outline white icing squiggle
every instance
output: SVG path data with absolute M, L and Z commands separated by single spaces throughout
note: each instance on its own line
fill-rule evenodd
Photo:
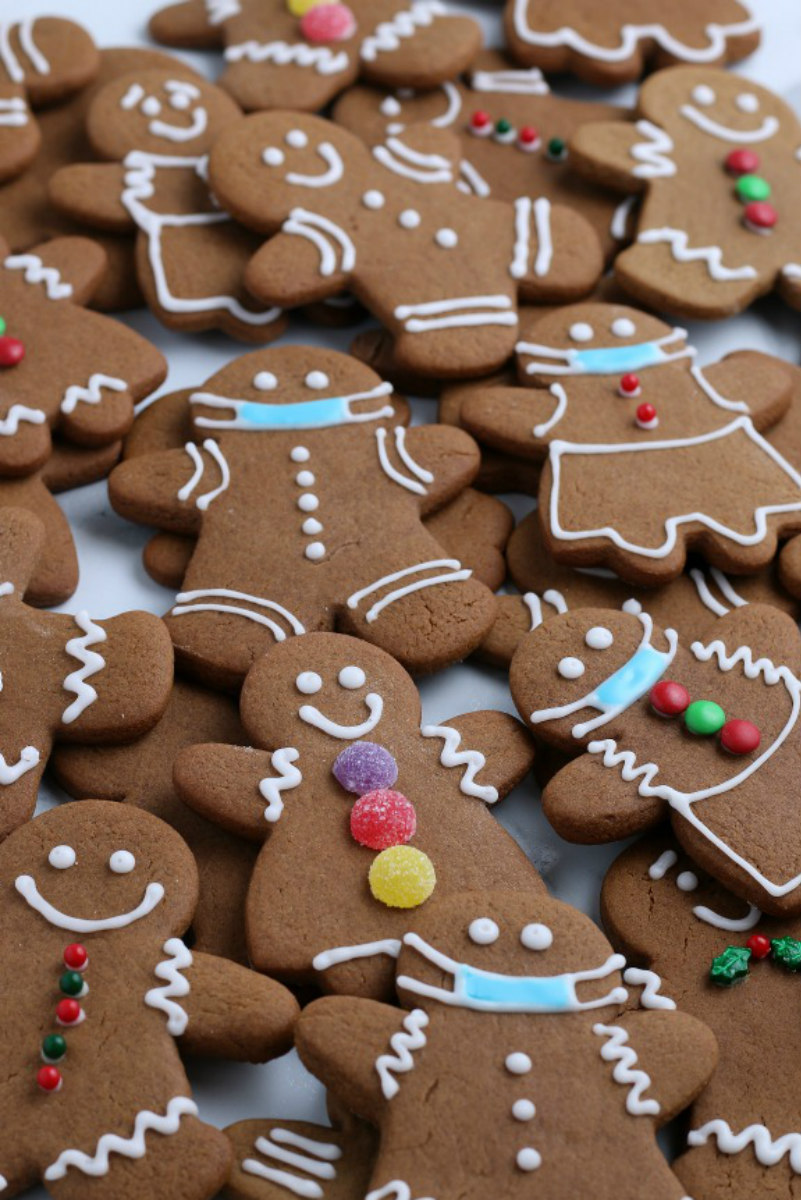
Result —
M 74 385 L 67 388 L 60 407 L 63 413 L 70 414 L 74 411 L 79 402 L 96 405 L 102 401 L 101 392 L 103 388 L 117 392 L 124 392 L 128 390 L 128 384 L 123 380 L 100 373 L 91 374 L 87 387 Z
M 339 73 L 347 69 L 349 62 L 349 57 L 346 51 L 334 52 L 327 47 L 312 47 L 305 43 L 290 44 L 283 41 L 276 41 L 269 43 L 260 43 L 254 40 L 227 47 L 224 53 L 225 61 L 235 63 L 244 60 L 254 63 L 272 62 L 279 66 L 292 64 L 301 67 L 312 67 L 318 74 L 327 75 Z
M 395 1077 L 395 1073 L 407 1073 L 414 1068 L 413 1052 L 425 1046 L 427 1041 L 426 1036 L 423 1031 L 430 1021 L 428 1015 L 423 1009 L 414 1009 L 403 1020 L 403 1031 L 396 1032 L 390 1039 L 390 1045 L 393 1052 L 379 1056 L 374 1065 L 381 1081 L 382 1092 L 386 1100 L 390 1100 L 398 1093 L 400 1085 Z
M 752 1124 L 736 1135 L 725 1120 L 718 1118 L 712 1120 L 688 1134 L 688 1145 L 693 1146 L 704 1145 L 710 1138 L 714 1138 L 721 1153 L 732 1155 L 742 1152 L 748 1145 L 753 1145 L 754 1155 L 763 1166 L 776 1166 L 786 1154 L 789 1159 L 789 1164 L 794 1173 L 801 1174 L 801 1132 L 791 1132 L 774 1139 L 765 1125 Z
M 17 763 L 7 763 L 5 758 L 0 752 L 0 786 L 7 786 L 15 783 L 18 779 L 37 765 L 40 760 L 40 753 L 34 746 L 26 746 L 21 751 Z
M 312 965 L 315 970 L 325 970 L 332 966 L 362 958 L 371 957 L 382 954 L 395 958 L 399 956 L 402 944 L 399 939 L 388 938 L 372 942 L 349 946 L 335 947 L 319 952 L 312 961 Z
M 201 447 L 214 459 L 219 469 L 221 478 L 220 484 L 216 487 L 198 497 L 195 502 L 198 509 L 205 512 L 211 503 L 228 488 L 230 481 L 230 470 L 227 460 L 216 442 L 212 439 L 205 439 Z M 178 490 L 177 498 L 182 501 L 187 500 L 203 477 L 205 470 L 205 464 L 196 446 L 192 443 L 187 443 L 184 448 L 194 465 L 195 469 L 189 481 Z
M 64 690 L 74 692 L 76 697 L 63 712 L 61 719 L 63 724 L 69 724 L 76 720 L 97 698 L 97 690 L 85 680 L 104 668 L 106 664 L 104 658 L 89 647 L 104 642 L 108 639 L 105 630 L 91 619 L 86 611 L 80 611 L 74 618 L 79 627 L 84 631 L 84 636 L 74 638 L 67 642 L 65 649 L 67 654 L 77 659 L 83 665 L 79 669 L 68 675 L 64 681 Z
M 271 823 L 277 822 L 283 812 L 284 804 L 281 793 L 296 787 L 302 782 L 302 772 L 293 765 L 299 757 L 299 751 L 292 747 L 281 747 L 271 755 L 271 764 L 278 774 L 278 777 L 265 777 L 259 783 L 259 791 L 268 804 L 264 811 L 264 819 Z
M 677 170 L 675 162 L 669 156 L 674 150 L 673 140 L 662 128 L 647 120 L 641 119 L 635 123 L 635 130 L 647 139 L 645 142 L 635 143 L 630 149 L 629 153 L 639 164 L 632 169 L 633 176 L 648 179 L 674 176 Z M 635 198 L 629 198 L 628 203 L 632 204 Z
M 658 974 L 651 970 L 632 967 L 625 970 L 623 974 L 624 982 L 632 987 L 643 987 L 640 999 L 640 1004 L 643 1008 L 655 1010 L 676 1010 L 676 1002 L 661 993 L 662 979 Z
M 149 1007 L 162 1010 L 166 1014 L 168 1031 L 175 1038 L 185 1033 L 189 1018 L 184 1008 L 177 1002 L 176 997 L 186 997 L 190 991 L 190 984 L 181 973 L 191 967 L 193 960 L 191 952 L 180 938 L 175 937 L 167 940 L 162 948 L 169 957 L 157 965 L 154 972 L 156 977 L 167 982 L 162 986 L 151 989 L 145 994 L 144 1001 Z
M 651 1086 L 651 1080 L 647 1072 L 634 1066 L 638 1060 L 635 1050 L 629 1044 L 629 1033 L 620 1026 L 611 1026 L 598 1023 L 593 1026 L 593 1032 L 608 1039 L 601 1049 L 601 1058 L 607 1062 L 614 1062 L 613 1075 L 615 1082 L 630 1089 L 626 1101 L 626 1109 L 632 1115 L 657 1115 L 660 1110 L 660 1104 L 654 1099 L 642 1099 L 643 1092 Z
M 642 244 L 668 244 L 673 258 L 680 263 L 690 263 L 698 261 L 705 263 L 709 276 L 716 281 L 727 281 L 757 278 L 757 271 L 749 265 L 733 268 L 725 266 L 722 260 L 723 252 L 720 246 L 710 246 L 690 247 L 688 231 L 665 226 L 642 231 L 638 234 L 637 241 Z
M 0 436 L 14 436 L 18 431 L 20 423 L 24 422 L 39 425 L 46 421 L 46 415 L 43 411 L 34 409 L 21 404 L 13 404 L 4 418 L 0 419 Z
M 357 607 L 361 599 L 376 592 L 385 585 L 436 567 L 448 568 L 447 572 L 418 580 L 393 590 L 372 605 L 365 615 L 365 620 L 369 623 L 373 622 L 384 608 L 407 595 L 419 590 L 445 583 L 460 582 L 473 575 L 470 569 L 462 568 L 460 561 L 453 559 L 440 559 L 414 565 L 389 574 L 370 584 L 351 595 L 346 602 L 348 607 L 352 609 Z
M 380 465 L 385 474 L 396 483 L 408 490 L 419 495 L 427 495 L 427 489 L 422 483 L 409 478 L 393 466 L 388 457 L 386 447 L 387 430 L 382 426 L 375 430 Z M 405 447 L 405 428 L 400 426 L 395 428 L 394 433 L 396 448 L 399 456 L 420 480 L 424 479 L 428 482 L 432 482 L 434 478 L 432 474 L 419 466 L 411 457 Z
M 229 603 L 209 602 L 197 602 L 218 597 L 224 601 L 240 599 L 277 613 L 287 622 L 293 633 L 300 635 L 306 632 L 302 623 L 288 610 L 277 602 L 250 594 L 224 588 L 201 589 L 178 593 L 176 597 L 177 604 L 171 609 L 170 616 L 177 616 L 208 611 L 226 613 L 242 617 L 269 628 L 277 641 L 284 641 L 287 635 L 285 631 L 267 616 Z
M 0 99 L 0 126 L 15 127 L 20 127 L 28 124 L 28 108 L 24 99 L 19 97 Z
M 460 784 L 460 791 L 467 795 L 474 796 L 490 804 L 495 803 L 499 797 L 498 789 L 489 785 L 480 785 L 475 782 L 475 776 L 486 766 L 486 758 L 481 752 L 474 750 L 458 750 L 461 740 L 461 734 L 454 728 L 442 725 L 426 725 L 421 728 L 421 732 L 424 737 L 440 737 L 444 742 L 440 755 L 440 764 L 446 768 L 465 767 Z
M 19 254 L 6 257 L 3 264 L 6 269 L 23 270 L 25 282 L 31 284 L 44 283 L 48 298 L 55 300 L 66 299 L 73 294 L 72 286 L 62 281 L 59 271 L 53 267 L 44 267 L 41 257 L 31 254 Z
M 319 1179 L 335 1179 L 337 1174 L 333 1163 L 342 1157 L 342 1149 L 333 1143 L 322 1142 L 297 1134 L 290 1130 L 274 1127 L 268 1137 L 258 1137 L 254 1144 L 255 1150 L 266 1158 L 271 1158 Z M 249 1158 L 241 1162 L 242 1170 L 273 1183 L 307 1200 L 321 1200 L 324 1194 L 322 1187 L 311 1179 L 303 1179 L 291 1173 L 264 1164 L 255 1159 Z M 300 1153 L 286 1149 L 288 1145 L 306 1153 Z
M 185 1115 L 198 1116 L 198 1107 L 189 1097 L 179 1096 L 169 1100 L 165 1114 L 161 1115 L 149 1110 L 140 1111 L 135 1117 L 133 1136 L 124 1138 L 116 1134 L 106 1133 L 99 1139 L 94 1155 L 90 1156 L 82 1151 L 74 1149 L 65 1150 L 44 1172 L 44 1181 L 51 1182 L 64 1178 L 69 1167 L 73 1167 L 86 1175 L 94 1177 L 105 1176 L 109 1171 L 109 1156 L 113 1153 L 132 1159 L 143 1158 L 146 1152 L 145 1134 L 151 1131 L 163 1135 L 173 1135 L 178 1132 L 181 1117 Z
M 447 16 L 447 10 L 440 0 L 415 0 L 409 8 L 398 13 L 392 20 L 379 23 L 373 34 L 366 37 L 363 42 L 360 53 L 362 60 L 369 62 L 374 62 L 379 53 L 393 52 L 399 49 L 402 40 L 414 37 L 420 28 L 431 26 L 436 17 Z
M 423 154 L 412 149 L 396 137 L 389 136 L 384 145 L 373 147 L 373 156 L 383 166 L 396 174 L 424 184 L 449 183 L 453 180 L 451 165 L 448 159 L 438 154 Z
M 12 30 L 16 29 L 20 50 L 26 57 L 33 72 L 39 75 L 50 75 L 50 63 L 35 43 L 33 35 L 34 17 L 15 23 L 0 22 L 0 60 L 11 81 L 18 84 L 23 83 L 27 72 L 18 55 L 11 46 L 10 37 Z
M 356 260 L 356 251 L 354 243 L 346 232 L 334 222 L 323 216 L 302 208 L 294 208 L 281 228 L 283 233 L 304 237 L 316 246 L 320 255 L 320 274 L 326 277 L 333 275 L 336 271 L 347 273 L 353 270 Z

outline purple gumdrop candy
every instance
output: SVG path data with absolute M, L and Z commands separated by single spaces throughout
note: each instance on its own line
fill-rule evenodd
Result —
M 349 746 L 340 753 L 334 762 L 332 770 L 334 775 L 343 788 L 360 796 L 377 789 L 390 788 L 397 781 L 398 771 L 395 759 L 384 747 L 372 742 L 360 741 Z

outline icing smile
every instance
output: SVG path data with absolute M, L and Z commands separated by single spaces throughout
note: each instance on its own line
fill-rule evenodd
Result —
M 372 732 L 380 722 L 383 712 L 383 701 L 381 696 L 376 693 L 369 693 L 364 697 L 364 702 L 370 713 L 369 718 L 357 725 L 345 725 L 334 722 L 313 705 L 302 705 L 298 711 L 300 718 L 307 723 L 336 738 L 351 740 L 363 737 Z
M 680 110 L 682 115 L 702 131 L 725 141 L 741 143 L 757 143 L 773 137 L 779 129 L 779 120 L 774 116 L 767 116 L 758 128 L 750 130 L 735 129 L 718 123 L 694 106 L 690 104 L 684 104 Z
M 129 912 L 95 920 L 76 917 L 63 913 L 52 905 L 39 893 L 35 880 L 29 875 L 19 875 L 15 881 L 15 888 L 29 906 L 45 918 L 51 925 L 76 933 L 92 933 L 123 928 L 148 915 L 160 902 L 166 893 L 164 888 L 159 882 L 152 882 L 147 885 L 142 900 L 138 906 Z

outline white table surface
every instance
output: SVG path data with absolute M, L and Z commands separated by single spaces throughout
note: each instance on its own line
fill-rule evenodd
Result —
M 63 610 L 86 608 L 100 619 L 134 607 L 162 614 L 170 607 L 171 595 L 148 578 L 141 565 L 141 552 L 151 533 L 117 518 L 110 507 L 104 482 L 58 497 L 73 527 L 82 572 L 78 590 Z M 261 1066 L 194 1061 L 188 1068 L 202 1118 L 219 1126 L 254 1116 L 325 1120 L 322 1087 L 304 1070 L 294 1052 L 273 1063 Z M 547 864 L 546 876 L 553 893 L 597 918 L 599 890 L 605 869 L 621 849 L 620 843 L 605 847 L 570 847 L 551 830 L 540 811 L 536 787 L 529 778 L 502 805 L 497 815 L 537 864 Z M 712 362 L 731 350 L 751 347 L 799 361 L 799 314 L 770 299 L 726 322 L 686 322 L 702 363 Z M 801 113 L 801 7 L 796 0 L 751 0 L 765 25 L 761 49 L 737 68 L 740 74 L 773 88 Z M 47 0 L 40 9 L 36 0 L 0 0 L 0 19 L 7 20 L 36 12 L 73 18 L 86 25 L 99 45 L 147 44 L 146 20 L 159 4 L 129 0 Z M 169 375 L 162 391 L 197 385 L 241 351 L 238 344 L 220 335 L 184 336 L 166 331 L 149 313 L 139 312 L 124 318 L 161 348 L 169 360 Z M 437 721 L 469 709 L 496 708 L 514 712 L 505 676 L 489 668 L 464 663 L 421 683 L 426 721 Z M 284 339 L 346 350 L 355 331 L 326 331 L 299 321 Z M 480 18 L 491 45 L 501 44 L 499 4 L 472 3 L 453 5 Z M 182 56 L 213 78 L 219 69 L 218 55 L 189 54 Z M 58 788 L 46 781 L 41 790 L 39 812 L 65 798 Z M 584 85 L 558 83 L 554 90 L 591 99 L 603 94 Z M 432 401 L 414 402 L 415 421 L 432 420 L 436 409 Z M 529 499 L 505 496 L 519 519 L 533 506 Z M 633 102 L 633 86 L 614 93 L 616 101 Z M 44 1200 L 45 1191 L 40 1188 L 25 1194 L 32 1200 Z

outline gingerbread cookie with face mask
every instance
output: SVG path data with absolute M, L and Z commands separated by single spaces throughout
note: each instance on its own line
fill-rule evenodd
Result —
M 573 136 L 570 147 L 573 165 L 592 181 L 645 195 L 633 244 L 615 261 L 615 275 L 628 292 L 656 308 L 699 318 L 727 317 L 774 290 L 792 307 L 801 308 L 801 215 L 795 202 L 801 180 L 801 162 L 797 155 L 801 126 L 795 113 L 769 89 L 725 71 L 699 67 L 676 67 L 660 72 L 644 83 L 639 96 L 637 121 L 590 125 Z
M 158 819 L 129 806 L 93 801 L 64 805 L 28 823 L 0 846 L 4 973 L 0 993 L 7 1016 L 1 1042 L 6 1069 L 0 1087 L 0 1158 L 3 1186 L 13 1195 L 41 1181 L 53 1197 L 87 1196 L 158 1200 L 176 1196 L 176 1179 L 186 1200 L 210 1200 L 227 1179 L 231 1155 L 225 1135 L 200 1120 L 178 1051 L 262 1062 L 289 1049 L 298 1005 L 286 989 L 235 964 L 188 949 L 181 937 L 191 922 L 197 898 L 197 873 L 191 854 L 179 835 Z
M 402 940 L 395 983 L 402 1009 L 364 999 L 325 997 L 306 1007 L 298 1023 L 295 1040 L 302 1060 L 351 1110 L 380 1126 L 381 1141 L 366 1200 L 403 1200 L 424 1196 L 447 1200 L 484 1200 L 488 1179 L 497 1200 L 540 1195 L 561 1200 L 592 1193 L 606 1200 L 641 1196 L 643 1178 L 654 1200 L 678 1200 L 686 1194 L 657 1147 L 654 1130 L 692 1101 L 713 1074 L 717 1056 L 714 1036 L 701 1022 L 682 1012 L 624 1011 L 628 994 L 620 975 L 626 961 L 584 914 L 541 893 L 521 894 L 484 890 L 452 896 L 414 919 Z
M 242 115 L 234 100 L 176 61 L 174 68 L 134 71 L 113 80 L 97 93 L 87 114 L 87 130 L 92 149 L 102 162 L 73 164 L 61 168 L 50 181 L 49 194 L 55 206 L 74 219 L 116 234 L 137 232 L 137 274 L 148 304 L 164 323 L 175 329 L 194 331 L 218 328 L 244 340 L 267 341 L 281 334 L 285 324 L 278 309 L 258 306 L 246 293 L 241 280 L 247 262 L 258 248 L 259 239 L 240 227 L 218 205 L 207 185 L 208 150 L 221 131 Z
M 250 261 L 244 281 L 261 302 L 289 306 L 315 302 L 349 289 L 394 336 L 398 366 L 424 375 L 461 378 L 484 374 L 504 364 L 513 351 L 518 323 L 518 297 L 562 303 L 590 292 L 602 272 L 602 258 L 596 234 L 583 216 L 543 196 L 520 207 L 467 195 L 456 187 L 462 146 L 452 132 L 419 125 L 370 149 L 351 132 L 317 117 L 277 112 L 250 116 L 227 128 L 216 141 L 209 159 L 209 182 L 221 204 L 246 226 L 273 236 Z
M 726 891 L 683 854 L 673 840 L 663 835 L 642 840 L 619 857 L 607 873 L 602 892 L 603 917 L 614 945 L 636 964 L 623 975 L 627 983 L 644 987 L 642 1003 L 649 1007 L 680 1010 L 703 1020 L 719 1037 L 720 1063 L 708 1086 L 694 1104 L 690 1116 L 686 1150 L 674 1163 L 674 1169 L 691 1196 L 726 1196 L 733 1200 L 781 1194 L 795 1200 L 801 1195 L 801 1141 L 793 1101 L 793 1082 L 787 1068 L 798 1046 L 797 961 L 801 935 L 799 918 L 782 920 L 767 917 Z
M 495 617 L 495 597 L 427 532 L 420 519 L 458 497 L 478 470 L 478 448 L 464 432 L 433 425 L 406 430 L 407 410 L 392 398 L 392 389 L 366 367 L 340 353 L 295 345 L 243 355 L 190 395 L 193 437 L 184 448 L 130 458 L 111 473 L 111 503 L 122 516 L 198 539 L 176 603 L 166 619 L 181 663 L 215 686 L 236 686 L 262 651 L 288 637 L 336 627 L 382 646 L 414 671 L 429 671 L 468 655 L 484 638 Z
M 410 677 L 390 655 L 347 636 L 313 633 L 273 647 L 253 666 L 244 684 L 240 708 L 250 747 L 196 746 L 177 755 L 174 780 L 184 802 L 227 828 L 263 842 L 247 900 L 247 938 L 254 967 L 297 983 L 312 983 L 329 991 L 387 998 L 391 991 L 394 957 L 415 908 L 437 906 L 452 891 L 488 883 L 511 890 L 542 889 L 539 876 L 511 837 L 487 810 L 523 778 L 534 757 L 530 740 L 515 719 L 499 712 L 472 712 L 443 724 L 421 724 L 420 698 Z
M 743 58 L 754 51 L 760 43 L 760 22 L 749 5 L 736 0 L 674 0 L 667 9 L 659 0 L 614 0 L 601 9 L 551 0 L 506 0 L 505 29 L 509 51 L 518 62 L 555 72 L 568 71 L 601 86 L 613 86 L 638 79 L 648 65 L 661 67 L 676 63 L 714 66 Z
M 720 570 L 751 574 L 765 567 L 775 555 L 777 539 L 798 530 L 801 517 L 801 474 L 761 435 L 784 414 L 793 396 L 794 378 L 780 360 L 753 353 L 736 353 L 704 369 L 695 365 L 686 332 L 640 311 L 620 305 L 585 303 L 550 313 L 529 328 L 527 340 L 517 343 L 518 371 L 528 387 L 476 387 L 461 406 L 461 422 L 481 443 L 544 463 L 539 490 L 539 513 L 546 553 L 567 566 L 608 568 L 629 582 L 650 587 L 671 581 L 682 572 L 688 552 L 696 551 Z

